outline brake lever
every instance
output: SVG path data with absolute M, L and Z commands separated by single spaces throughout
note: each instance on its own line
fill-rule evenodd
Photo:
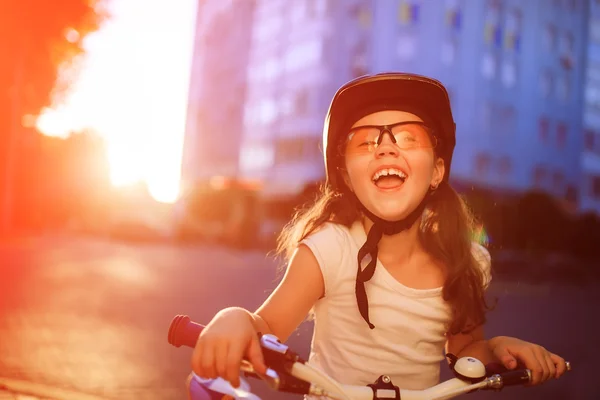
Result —
M 309 394 L 311 383 L 295 377 L 291 374 L 291 369 L 296 362 L 304 364 L 306 362 L 300 356 L 279 340 L 276 336 L 270 334 L 260 335 L 260 343 L 265 360 L 265 364 L 269 366 L 266 372 L 273 371 L 269 377 L 271 381 L 271 387 L 276 390 L 282 392 L 301 394 Z
M 280 378 L 277 372 L 272 369 L 268 368 L 266 369 L 265 373 L 260 373 L 256 371 L 251 363 L 246 360 L 243 360 L 240 369 L 244 374 L 247 377 L 258 379 L 265 381 L 268 386 L 276 391 L 280 385 Z

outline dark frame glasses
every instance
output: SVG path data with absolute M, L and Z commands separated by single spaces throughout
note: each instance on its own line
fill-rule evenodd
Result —
M 347 146 L 350 142 L 355 132 L 362 129 L 376 129 L 380 132 L 375 137 L 378 139 L 374 142 L 366 142 L 362 144 L 368 146 L 366 152 L 374 152 L 380 144 L 385 133 L 388 133 L 393 143 L 401 149 L 406 150 L 418 148 L 436 148 L 438 144 L 438 139 L 435 134 L 435 130 L 423 122 L 419 121 L 403 121 L 401 122 L 385 125 L 362 125 L 352 128 L 344 140 L 340 141 L 339 151 L 340 155 L 344 155 L 346 152 Z M 394 133 L 394 128 L 407 125 L 417 125 L 424 130 L 429 140 L 427 145 L 421 143 L 406 145 L 404 143 L 398 143 L 398 139 L 396 136 L 399 132 Z

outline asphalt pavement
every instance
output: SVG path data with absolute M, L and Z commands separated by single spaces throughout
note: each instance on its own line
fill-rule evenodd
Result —
M 171 347 L 167 342 L 167 332 L 171 319 L 178 314 L 188 314 L 193 320 L 206 323 L 219 309 L 234 305 L 255 309 L 274 287 L 277 279 L 277 264 L 262 252 L 243 252 L 208 246 L 179 246 L 164 244 L 127 244 L 95 239 L 47 236 L 0 241 L 0 389 L 3 381 L 28 385 L 33 388 L 61 391 L 64 399 L 185 399 L 184 381 L 189 372 L 191 349 Z M 561 379 L 536 388 L 511 388 L 500 393 L 470 394 L 471 399 L 600 399 L 596 367 L 600 354 L 598 343 L 600 328 L 596 321 L 600 295 L 595 284 L 582 287 L 553 284 L 537 285 L 495 281 L 490 290 L 499 300 L 498 306 L 489 316 L 488 335 L 511 335 L 539 343 L 570 360 L 574 370 Z M 305 357 L 308 353 L 311 326 L 305 322 L 288 343 Z M 252 385 L 264 400 L 295 397 L 273 393 L 260 382 L 253 381 Z M 0 390 L 0 399 L 13 398 Z

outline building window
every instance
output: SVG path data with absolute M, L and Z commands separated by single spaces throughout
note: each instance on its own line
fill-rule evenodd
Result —
M 573 54 L 575 49 L 574 46 L 574 38 L 572 32 L 567 32 L 560 36 L 559 48 L 560 60 L 562 66 L 564 70 L 569 70 L 573 69 L 574 63 L 574 58 Z
M 543 33 L 543 41 L 544 47 L 547 51 L 552 52 L 553 52 L 556 46 L 557 34 L 557 30 L 556 28 L 553 24 L 549 24 L 545 26 Z
M 600 111 L 600 79 L 597 81 L 593 81 L 588 77 L 588 82 L 586 86 L 585 92 L 585 96 L 586 104 L 590 109 L 596 111 Z
M 295 26 L 296 25 L 303 21 L 306 15 L 306 3 L 304 2 L 294 2 L 291 8 L 291 16 L 292 22 Z
M 282 116 L 287 116 L 292 114 L 294 110 L 294 98 L 295 92 L 294 94 L 287 92 L 283 95 L 282 95 L 279 102 L 280 106 L 280 112 Z
M 357 77 L 362 76 L 368 74 L 369 70 L 368 68 L 367 47 L 365 41 L 361 41 L 355 45 L 352 51 L 351 56 L 351 73 L 353 77 Z
M 295 93 L 293 103 L 294 114 L 297 116 L 303 116 L 309 114 L 309 101 L 310 103 L 309 93 L 307 89 L 301 89 Z
M 270 100 L 264 100 L 259 103 L 258 112 L 258 122 L 261 124 L 266 125 L 272 122 L 276 119 L 277 115 L 277 107 L 274 101 Z
M 600 82 L 600 64 L 599 62 L 595 62 L 591 59 L 587 67 L 586 75 L 586 79 L 597 82 Z
M 372 12 L 367 4 L 361 3 L 362 4 L 357 4 L 351 8 L 350 12 L 354 17 L 358 23 L 359 27 L 363 29 L 369 29 L 372 25 Z
M 397 45 L 397 55 L 400 60 L 407 61 L 413 59 L 416 53 L 417 49 L 417 39 L 415 35 L 411 34 L 403 34 L 398 38 Z
M 591 42 L 596 44 L 600 43 L 600 19 L 596 18 L 594 18 L 590 20 L 589 32 L 590 40 Z
M 561 122 L 557 124 L 557 142 L 558 146 L 562 148 L 566 145 L 568 129 L 566 124 Z
M 501 10 L 501 1 L 497 0 L 488 0 L 487 3 L 485 12 L 484 33 L 484 42 L 488 45 L 500 48 L 502 44 L 502 32 L 500 20 Z
M 544 97 L 548 97 L 551 95 L 554 82 L 553 76 L 551 71 L 547 69 L 540 74 L 540 90 L 541 92 Z
M 590 151 L 594 151 L 595 143 L 595 135 L 594 131 L 587 129 L 584 134 L 584 146 L 585 150 Z
M 307 4 L 308 6 L 308 17 L 312 19 L 321 17 L 326 14 L 328 8 L 328 4 L 329 0 L 309 0 Z
M 543 116 L 544 117 L 540 117 L 538 125 L 539 133 L 540 140 L 545 143 L 549 142 L 550 132 L 550 123 L 547 117 Z
M 445 0 L 446 7 L 445 22 L 448 28 L 455 32 L 460 31 L 462 23 L 462 11 L 458 0 Z
M 504 48 L 510 51 L 519 52 L 520 48 L 521 38 L 522 12 L 518 9 L 513 9 L 508 13 L 506 17 L 504 37 Z
M 281 72 L 282 66 L 280 60 L 277 58 L 272 57 L 265 62 L 262 66 L 262 78 L 268 81 L 272 81 L 278 78 Z
M 404 26 L 416 25 L 419 21 L 420 13 L 420 0 L 401 0 L 400 3 L 398 17 L 400 24 Z
M 453 64 L 456 58 L 457 46 L 457 40 L 453 38 L 447 38 L 442 45 L 441 57 L 442 63 L 449 66 Z
M 273 37 L 277 37 L 281 31 L 283 27 L 283 18 L 279 17 L 275 15 L 273 15 L 268 18 L 263 18 L 261 24 L 253 24 L 253 41 L 258 42 L 262 42 L 269 39 Z
M 572 33 L 570 32 L 565 32 L 561 37 L 560 45 L 559 49 L 561 53 L 571 55 L 574 51 L 574 37 Z
M 486 102 L 481 103 L 481 109 L 479 114 L 481 117 L 481 127 L 484 132 L 489 132 L 492 128 L 492 120 L 494 112 L 494 106 L 488 101 L 484 101 Z
M 513 60 L 508 60 L 503 63 L 502 70 L 502 80 L 503 84 L 507 87 L 514 87 L 517 79 L 517 69 L 516 64 Z
M 557 81 L 557 85 L 556 89 L 557 93 L 557 97 L 562 101 L 565 102 L 569 100 L 570 94 L 570 84 L 569 80 L 567 76 L 564 75 L 560 77 L 561 78 Z
M 490 156 L 486 154 L 481 153 L 476 156 L 475 161 L 475 168 L 478 175 L 483 177 L 487 175 L 489 171 L 491 163 L 491 159 Z
M 249 143 L 243 146 L 240 152 L 240 169 L 245 172 L 261 170 L 265 170 L 273 166 L 275 155 L 271 144 L 253 143 Z
M 482 70 L 482 74 L 486 79 L 490 80 L 494 78 L 496 74 L 497 66 L 497 57 L 493 54 L 488 52 L 483 56 L 481 68 Z
M 319 39 L 313 39 L 292 47 L 287 52 L 285 55 L 285 67 L 286 71 L 292 71 L 304 68 L 305 67 L 317 64 L 321 60 L 323 49 L 323 42 Z
M 516 129 L 516 111 L 514 107 L 510 106 L 506 106 L 497 111 L 500 113 L 496 116 L 498 119 L 494 125 L 497 125 L 502 135 L 506 137 L 513 137 Z

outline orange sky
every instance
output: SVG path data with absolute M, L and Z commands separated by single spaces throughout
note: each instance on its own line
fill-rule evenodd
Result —
M 108 147 L 112 181 L 117 187 L 145 180 L 153 197 L 159 201 L 172 202 L 176 200 L 179 190 L 181 157 L 182 151 L 196 9 L 196 0 L 110 0 L 112 17 L 99 31 L 85 39 L 86 56 L 83 68 L 63 102 L 44 112 L 38 121 L 38 126 L 45 134 L 63 136 L 74 130 L 92 128 L 106 139 Z

